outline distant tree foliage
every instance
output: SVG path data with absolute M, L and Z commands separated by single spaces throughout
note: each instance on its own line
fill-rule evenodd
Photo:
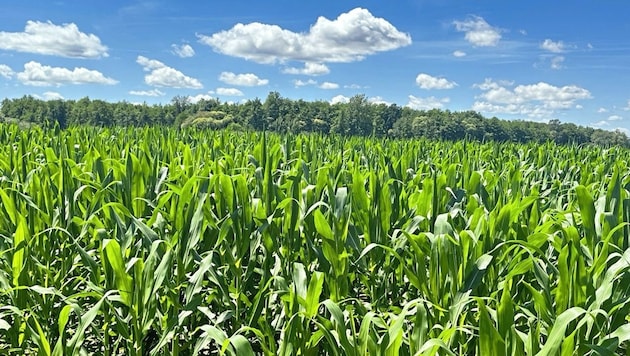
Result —
M 0 121 L 14 121 L 22 124 L 65 127 L 79 125 L 108 126 L 138 126 L 157 125 L 219 129 L 226 127 L 243 130 L 264 130 L 295 133 L 300 132 L 315 132 L 345 135 L 407 138 L 422 137 L 440 140 L 456 140 L 465 139 L 481 141 L 544 142 L 551 141 L 561 144 L 592 144 L 605 146 L 616 145 L 630 147 L 630 139 L 620 131 L 608 131 L 552 120 L 548 123 L 525 121 L 510 121 L 483 117 L 480 113 L 472 111 L 453 112 L 439 109 L 419 110 L 391 105 L 370 103 L 365 95 L 356 95 L 344 103 L 331 104 L 325 101 L 307 101 L 284 98 L 274 90 L 263 102 L 258 98 L 237 104 L 223 103 L 217 99 L 203 100 L 193 103 L 185 96 L 175 96 L 169 104 L 161 105 L 134 104 L 125 101 L 113 103 L 86 97 L 79 100 L 58 100 L 46 101 L 30 96 L 2 101 L 0 111 Z

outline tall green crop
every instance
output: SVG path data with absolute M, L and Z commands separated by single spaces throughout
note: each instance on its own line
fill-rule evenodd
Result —
M 625 149 L 527 144 L 381 140 L 314 135 L 283 135 L 222 131 L 174 130 L 165 128 L 107 129 L 80 127 L 59 131 L 0 125 L 0 353 L 52 355 L 96 354 L 155 355 L 225 354 L 232 355 L 427 355 L 476 354 L 485 355 L 628 354 L 630 298 L 630 153 Z

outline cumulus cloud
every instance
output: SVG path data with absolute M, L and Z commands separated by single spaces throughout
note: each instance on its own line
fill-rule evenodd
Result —
M 303 75 L 315 76 L 324 75 L 330 73 L 330 70 L 324 63 L 305 62 L 303 68 L 289 67 L 282 70 L 282 72 L 286 74 Z
M 188 96 L 188 99 L 190 103 L 195 104 L 202 100 L 204 100 L 208 101 L 216 99 L 216 98 L 212 96 L 214 93 L 214 91 L 210 91 L 206 94 L 200 94 L 193 96 Z
M 599 113 L 604 113 L 608 112 L 608 109 L 601 107 L 596 111 Z
M 350 98 L 343 95 L 335 95 L 330 101 L 331 104 L 344 103 L 348 103 L 350 99 Z
M 14 73 L 14 72 L 8 65 L 0 64 L 0 76 L 6 78 L 6 79 L 10 79 L 13 77 Z
M 457 50 L 453 52 L 453 56 L 455 57 L 462 58 L 460 57 L 464 57 L 468 54 L 466 52 L 459 50 Z
M 238 89 L 234 88 L 223 88 L 221 87 L 216 89 L 216 93 L 219 95 L 226 96 L 242 96 L 244 95 L 243 92 Z
M 331 82 L 324 82 L 319 85 L 319 88 L 324 89 L 330 90 L 331 89 L 337 89 L 339 88 L 339 84 Z
M 566 45 L 561 41 L 557 41 L 557 42 L 550 39 L 546 39 L 540 44 L 540 48 L 553 53 L 561 53 L 565 51 L 566 47 Z
M 416 78 L 416 83 L 420 88 L 429 90 L 432 89 L 451 89 L 458 85 L 457 83 L 448 80 L 444 78 L 434 77 L 425 73 L 420 73 Z
M 450 101 L 450 98 L 437 98 L 433 96 L 425 98 L 416 97 L 412 95 L 408 95 L 409 101 L 405 106 L 413 109 L 420 110 L 428 110 L 437 108 L 441 108 Z
M 473 86 L 480 89 L 484 92 L 476 98 L 479 99 L 474 103 L 472 109 L 479 112 L 522 115 L 526 115 L 533 118 L 547 118 L 552 116 L 556 111 L 571 109 L 577 106 L 576 102 L 580 100 L 591 99 L 591 94 L 588 90 L 575 85 L 571 85 L 559 87 L 543 82 L 527 85 L 519 85 L 513 88 L 509 87 L 513 84 L 497 82 L 487 79 L 484 83 Z
M 391 105 L 392 103 L 385 100 L 380 96 L 374 96 L 376 97 L 371 97 L 367 99 L 368 101 L 369 102 L 373 104 L 380 104 Z
M 269 64 L 285 62 L 291 60 L 316 63 L 335 62 L 351 62 L 361 60 L 374 53 L 393 50 L 411 44 L 411 37 L 395 28 L 392 24 L 382 18 L 374 17 L 368 10 L 361 8 L 356 8 L 346 13 L 342 13 L 334 21 L 320 16 L 315 24 L 311 26 L 308 32 L 294 32 L 277 26 L 255 22 L 247 24 L 239 23 L 230 29 L 216 33 L 210 36 L 198 35 L 200 42 L 213 48 L 216 52 L 257 62 Z
M 227 84 L 239 86 L 245 86 L 249 87 L 258 86 L 263 86 L 269 83 L 269 79 L 262 79 L 253 73 L 237 74 L 230 72 L 222 72 L 219 76 L 219 80 Z
M 612 115 L 610 116 L 609 116 L 607 120 L 610 121 L 616 121 L 621 120 L 624 118 L 618 115 Z
M 17 79 L 25 85 L 40 86 L 60 86 L 66 84 L 101 84 L 112 85 L 118 83 L 118 81 L 104 76 L 101 72 L 80 67 L 77 67 L 71 70 L 66 68 L 46 66 L 33 61 L 24 64 L 24 71 L 17 73 Z
M 465 39 L 474 46 L 487 47 L 497 46 L 502 37 L 501 33 L 501 29 L 491 26 L 480 16 L 470 16 L 469 18 L 463 21 L 454 21 L 453 24 L 458 32 L 465 32 Z
M 23 32 L 0 32 L 0 49 L 21 52 L 75 58 L 99 58 L 108 56 L 108 48 L 102 44 L 99 38 L 93 34 L 88 34 L 81 32 L 76 24 L 72 23 L 60 25 L 56 25 L 50 22 L 27 21 L 25 28 Z
M 44 91 L 43 96 L 44 100 L 63 100 L 64 98 L 60 93 L 49 91 L 45 92 Z
M 176 45 L 178 44 L 172 44 L 171 47 L 172 49 L 172 53 L 182 58 L 186 58 L 191 57 L 195 55 L 195 52 L 193 48 L 188 44 Z
M 129 94 L 137 96 L 141 96 L 156 97 L 163 96 L 166 94 L 158 89 L 151 89 L 153 90 L 135 91 L 129 91 Z
M 203 87 L 203 86 L 199 80 L 185 75 L 181 72 L 173 68 L 167 66 L 159 61 L 147 58 L 143 56 L 138 56 L 136 62 L 142 66 L 145 71 L 150 72 L 145 77 L 145 83 L 152 86 L 161 87 L 182 88 L 199 89 Z
M 317 81 L 313 80 L 314 79 L 310 79 L 306 81 L 298 80 L 294 80 L 293 82 L 296 88 L 310 85 L 317 85 Z

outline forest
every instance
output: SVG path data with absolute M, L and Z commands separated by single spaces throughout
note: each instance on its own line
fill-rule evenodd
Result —
M 27 125 L 34 124 L 49 127 L 57 124 L 62 128 L 83 125 L 106 127 L 115 126 L 173 126 L 178 128 L 193 127 L 216 129 L 229 127 L 234 130 L 272 131 L 282 133 L 294 133 L 311 132 L 349 136 L 365 136 L 399 138 L 423 138 L 453 141 L 463 139 L 479 141 L 516 142 L 554 142 L 558 144 L 593 144 L 601 146 L 616 145 L 630 147 L 630 139 L 621 131 L 609 131 L 552 120 L 547 123 L 520 120 L 508 121 L 495 117 L 487 118 L 475 111 L 454 111 L 438 109 L 418 110 L 393 104 L 371 103 L 365 95 L 354 95 L 348 102 L 331 104 L 325 101 L 309 101 L 284 98 L 277 92 L 270 92 L 264 101 L 258 98 L 239 103 L 222 102 L 218 99 L 202 100 L 193 103 L 187 96 L 176 96 L 167 104 L 137 104 L 124 101 L 112 103 L 86 97 L 79 100 L 43 100 L 30 96 L 3 100 L 0 111 L 0 121 L 17 122 Z

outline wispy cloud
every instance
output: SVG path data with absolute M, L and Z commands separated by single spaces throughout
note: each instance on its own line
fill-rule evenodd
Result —
M 551 59 L 551 63 L 550 65 L 551 69 L 558 70 L 564 68 L 564 66 L 563 64 L 565 60 L 565 57 L 563 56 L 556 56 Z
M 566 49 L 566 45 L 561 41 L 554 41 L 550 39 L 546 39 L 540 44 L 540 48 L 553 53 L 561 53 L 565 51 Z
M 296 88 L 306 86 L 313 85 L 317 85 L 317 81 L 310 79 L 306 81 L 301 80 L 297 79 L 299 80 L 294 80 L 293 83 L 294 84 Z
M 408 98 L 409 100 L 406 106 L 413 109 L 420 110 L 428 110 L 437 108 L 438 109 L 444 107 L 444 105 L 450 102 L 450 98 L 446 97 L 447 98 L 437 98 L 433 96 L 425 98 L 417 97 L 409 94 Z
M 181 58 L 187 58 L 192 57 L 196 54 L 195 53 L 194 49 L 188 44 L 176 45 L 178 44 L 173 44 L 171 45 L 172 53 L 180 57 Z
M 14 72 L 8 65 L 0 64 L 0 76 L 5 78 L 7 79 L 11 79 L 15 73 Z
M 129 94 L 137 96 L 141 96 L 156 97 L 163 96 L 166 94 L 158 89 L 151 89 L 153 90 L 135 91 L 129 91 Z
M 467 41 L 475 46 L 482 47 L 492 47 L 497 46 L 502 37 L 501 32 L 503 31 L 496 27 L 491 26 L 486 20 L 479 16 L 471 16 L 465 20 L 459 20 L 452 22 L 456 30 L 465 33 L 465 38 Z

